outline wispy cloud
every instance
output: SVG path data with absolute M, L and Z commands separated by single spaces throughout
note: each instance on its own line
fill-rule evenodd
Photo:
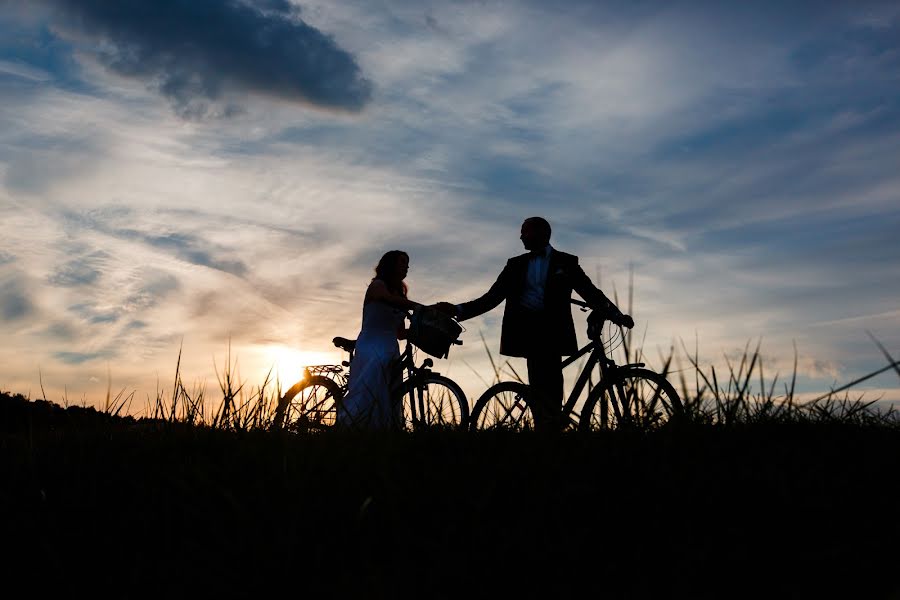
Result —
M 51 80 L 52 76 L 47 72 L 43 70 L 20 62 L 0 60 L 0 74 L 5 75 L 9 75 L 35 82 L 45 82 Z
M 56 358 L 64 363 L 71 365 L 80 365 L 87 362 L 101 359 L 112 358 L 113 356 L 107 352 L 88 352 L 84 353 L 78 352 L 70 352 L 58 352 L 54 355 Z

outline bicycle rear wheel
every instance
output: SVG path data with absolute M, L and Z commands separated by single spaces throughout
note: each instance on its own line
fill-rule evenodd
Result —
M 409 431 L 422 428 L 439 427 L 454 429 L 467 427 L 469 417 L 468 402 L 463 391 L 458 384 L 446 377 L 435 374 L 430 374 L 417 381 L 417 385 L 408 384 L 404 387 L 402 399 L 403 429 Z
M 523 383 L 508 381 L 496 384 L 488 389 L 477 401 L 472 411 L 470 429 L 475 430 L 495 430 L 499 429 L 517 431 L 534 430 L 535 426 L 534 415 L 530 402 L 529 387 Z
M 662 375 L 646 369 L 622 369 L 612 379 L 593 389 L 588 396 L 581 413 L 579 424 L 579 431 L 590 431 L 617 428 L 627 424 L 645 428 L 658 427 L 684 414 L 680 398 L 674 388 Z
M 343 399 L 343 393 L 339 385 L 333 380 L 323 376 L 317 375 L 300 381 L 287 390 L 280 399 L 273 420 L 273 428 L 296 432 L 331 430 L 336 424 L 338 407 Z

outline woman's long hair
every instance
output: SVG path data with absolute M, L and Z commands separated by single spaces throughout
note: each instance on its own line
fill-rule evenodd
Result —
M 377 279 L 383 281 L 391 292 L 406 297 L 408 290 L 407 286 L 402 279 L 397 279 L 395 275 L 397 262 L 401 257 L 405 257 L 408 262 L 409 258 L 408 253 L 398 250 L 392 250 L 385 253 L 380 260 L 375 268 L 375 276 L 372 281 Z

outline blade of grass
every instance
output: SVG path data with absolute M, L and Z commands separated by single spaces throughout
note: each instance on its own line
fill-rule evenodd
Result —
M 479 335 L 482 341 L 484 347 L 489 359 L 490 363 L 495 375 L 495 383 L 498 383 L 500 380 L 500 373 L 498 367 L 497 367 L 492 354 L 484 336 L 482 330 L 479 330 Z
M 866 332 L 871 339 L 882 352 L 887 359 L 890 364 L 894 365 L 894 369 L 900 377 L 900 366 L 897 366 L 897 362 L 895 361 L 887 350 L 875 337 L 870 331 L 866 330 Z
M 813 403 L 828 398 L 839 392 L 847 390 L 860 383 L 892 369 L 896 370 L 900 365 L 900 361 L 895 361 L 887 366 L 854 380 L 844 385 L 834 389 L 827 393 L 809 402 Z

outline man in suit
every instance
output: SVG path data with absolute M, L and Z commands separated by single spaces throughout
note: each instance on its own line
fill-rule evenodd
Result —
M 558 251 L 550 246 L 551 226 L 542 217 L 530 217 L 522 223 L 520 239 L 528 253 L 509 259 L 504 269 L 486 294 L 475 300 L 461 304 L 439 303 L 436 307 L 464 321 L 488 312 L 506 300 L 502 325 L 500 354 L 526 358 L 529 384 L 534 401 L 535 426 L 540 429 L 552 429 L 557 425 L 563 400 L 563 377 L 560 357 L 575 354 L 578 349 L 570 302 L 573 289 L 594 309 L 604 311 L 607 319 L 629 328 L 634 324 L 630 316 L 623 314 L 590 280 L 580 267 L 576 256 Z

